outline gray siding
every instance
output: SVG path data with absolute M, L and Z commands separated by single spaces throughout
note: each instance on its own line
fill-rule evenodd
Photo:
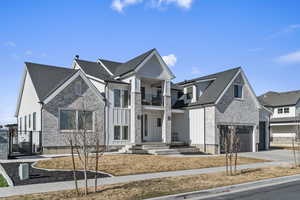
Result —
M 100 132 L 101 139 L 100 137 L 101 144 L 104 144 L 104 104 L 95 93 L 95 91 L 90 88 L 81 77 L 78 77 L 70 84 L 64 89 L 48 103 L 44 105 L 42 112 L 42 141 L 43 147 L 59 147 L 68 146 L 65 140 L 64 135 L 69 133 L 60 131 L 59 126 L 59 108 L 79 109 L 79 110 L 85 107 L 86 110 L 90 110 L 94 111 L 94 126 L 93 128 L 95 132 Z M 76 95 L 75 88 L 76 84 L 81 84 L 82 97 Z M 85 105 L 83 107 L 83 101 Z

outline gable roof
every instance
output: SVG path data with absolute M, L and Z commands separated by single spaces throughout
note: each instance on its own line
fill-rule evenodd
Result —
M 265 106 L 270 106 L 272 107 L 290 105 L 296 105 L 300 98 L 300 90 L 295 90 L 297 91 L 279 92 L 270 91 L 258 97 L 259 102 Z
M 100 63 L 96 62 L 89 61 L 77 59 L 75 59 L 75 61 L 86 74 L 102 80 L 107 81 L 114 80 L 110 74 L 102 67 Z
M 120 76 L 127 73 L 132 71 L 136 69 L 150 54 L 156 50 L 157 49 L 152 49 L 148 51 L 128 61 L 124 63 L 122 63 L 110 61 L 100 59 L 100 60 L 108 69 L 108 70 L 114 74 L 114 76 Z
M 212 81 L 203 93 L 198 99 L 196 102 L 191 103 L 186 106 L 204 105 L 208 104 L 212 104 L 216 103 L 216 102 L 228 85 L 241 69 L 241 67 L 238 67 L 221 72 L 201 77 L 177 83 L 177 85 L 182 86 L 184 85 L 196 83 L 198 81 L 203 81 L 207 80 L 208 81 Z
M 73 69 L 47 65 L 42 64 L 38 64 L 29 62 L 25 62 L 26 67 L 28 72 L 29 73 L 35 89 L 38 97 L 40 101 L 42 101 L 54 90 L 62 84 L 70 77 L 75 73 L 78 71 Z
M 113 74 L 115 74 L 117 69 L 119 65 L 123 64 L 124 63 L 112 61 L 108 60 L 100 59 L 98 60 Z

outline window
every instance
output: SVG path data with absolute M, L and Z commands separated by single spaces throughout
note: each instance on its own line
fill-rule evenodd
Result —
M 93 112 L 91 111 L 87 111 L 69 110 L 60 110 L 60 130 L 93 130 Z
M 128 140 L 128 134 L 129 136 L 128 131 L 128 126 L 123 126 L 122 133 L 122 140 Z
M 120 126 L 114 126 L 114 140 L 121 140 L 121 135 Z
M 114 89 L 114 107 L 117 107 L 128 108 L 130 98 L 128 90 L 126 90 Z
M 122 103 L 123 101 L 123 106 L 121 107 L 125 108 L 128 108 L 129 102 L 128 104 L 129 100 L 129 94 L 128 90 L 123 90 L 123 98 L 121 99 L 123 99 Z
M 242 98 L 242 90 L 243 86 L 241 85 L 234 85 L 234 97 L 237 98 Z
M 283 112 L 283 108 L 278 108 L 277 111 L 278 114 L 282 114 Z
M 284 109 L 284 113 L 289 113 L 289 107 L 285 107 Z
M 144 134 L 147 138 L 148 134 L 148 118 L 146 114 L 144 116 Z
M 19 122 L 20 124 L 19 129 L 21 133 L 22 131 L 22 117 L 20 117 L 20 122 Z
M 30 113 L 28 119 L 29 117 L 29 128 L 31 128 L 31 115 Z
M 145 100 L 145 87 L 141 87 L 141 96 L 142 100 Z
M 24 130 L 26 133 L 27 129 L 27 116 L 25 116 L 24 121 L 24 126 L 25 124 Z
M 93 128 L 93 112 L 89 111 L 78 111 L 78 129 L 81 130 L 92 130 Z
M 117 89 L 114 89 L 114 107 L 121 107 L 121 90 Z
M 74 110 L 61 110 L 60 113 L 60 129 L 63 130 L 75 130 L 76 128 L 76 111 Z
M 162 125 L 161 118 L 157 118 L 157 127 L 161 127 Z
M 33 130 L 36 130 L 36 112 L 34 112 L 32 116 L 33 116 Z
M 186 95 L 188 100 L 192 99 L 193 97 L 193 87 L 188 87 L 186 90 Z

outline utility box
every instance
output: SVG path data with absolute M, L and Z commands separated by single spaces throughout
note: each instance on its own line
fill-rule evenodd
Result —
M 19 176 L 20 180 L 24 180 L 29 179 L 29 164 L 27 163 L 22 163 L 24 164 L 20 164 L 19 167 Z

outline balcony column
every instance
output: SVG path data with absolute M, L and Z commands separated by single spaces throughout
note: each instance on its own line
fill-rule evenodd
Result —
M 171 84 L 170 80 L 165 80 L 163 83 L 163 98 L 164 108 L 162 128 L 162 139 L 163 143 L 170 144 L 171 142 L 171 118 L 172 120 L 171 111 Z
M 131 80 L 131 115 L 130 119 L 131 123 L 130 130 L 131 135 L 130 139 L 132 144 L 141 144 L 142 140 L 141 125 L 142 109 L 141 100 L 141 93 L 140 89 L 141 85 L 141 80 L 135 77 Z

